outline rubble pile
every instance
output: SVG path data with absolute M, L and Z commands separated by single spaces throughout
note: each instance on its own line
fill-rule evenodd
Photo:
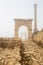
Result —
M 43 30 L 42 30 L 40 31 L 39 31 L 33 34 L 33 41 L 39 46 L 43 48 Z
M 9 39 L 0 39 L 0 65 L 43 65 L 43 31 L 38 32 L 34 33 L 32 38 L 29 42 L 29 40 L 25 42 L 20 41 L 22 40 Z
M 39 31 L 33 34 L 33 40 L 32 40 L 34 44 L 33 47 L 34 45 L 33 49 L 34 47 L 34 53 L 35 51 L 34 56 L 36 59 L 36 61 L 40 64 L 38 65 L 43 65 L 43 30 L 42 30 L 40 31 Z
M 15 44 L 10 43 L 9 46 L 4 45 L 5 44 L 2 45 L 2 46 L 0 45 L 1 46 L 0 49 L 0 65 L 21 65 L 19 61 L 21 60 L 20 51 L 20 46 L 21 42 L 20 41 L 17 41 L 13 43 L 17 43 Z M 3 46 L 3 45 L 5 46 L 4 47 L 3 49 Z
M 20 48 L 21 49 L 20 53 L 21 57 L 20 63 L 22 64 L 20 65 L 32 65 L 32 59 L 30 55 L 25 55 L 27 54 L 23 52 L 27 52 L 25 50 L 24 44 L 22 44 Z

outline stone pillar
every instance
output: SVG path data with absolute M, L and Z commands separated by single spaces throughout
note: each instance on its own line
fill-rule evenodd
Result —
M 15 30 L 15 37 L 17 40 L 18 36 L 18 32 L 16 28 Z
M 34 7 L 34 32 L 37 32 L 37 4 L 35 2 Z

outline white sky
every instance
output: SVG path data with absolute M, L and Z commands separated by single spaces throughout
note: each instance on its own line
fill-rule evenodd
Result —
M 34 3 L 37 2 L 37 25 L 39 26 L 37 26 L 39 30 L 42 28 L 43 28 L 43 0 L 36 0 L 38 1 L 34 0 L 0 0 L 0 37 L 13 37 L 14 35 L 14 27 L 15 23 L 14 22 L 14 18 L 22 18 L 26 19 L 30 18 L 34 19 Z M 34 21 L 34 20 L 33 19 L 33 21 Z

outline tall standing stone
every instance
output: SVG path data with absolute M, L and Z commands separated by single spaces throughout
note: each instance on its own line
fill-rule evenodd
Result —
M 34 7 L 34 32 L 37 32 L 37 4 L 35 2 Z

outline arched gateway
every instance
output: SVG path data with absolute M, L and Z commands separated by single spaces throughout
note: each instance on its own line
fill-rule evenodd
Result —
M 28 28 L 28 32 L 29 34 L 28 38 L 31 38 L 32 36 L 32 19 L 26 19 L 28 20 L 22 19 L 15 19 L 15 38 L 19 38 L 18 35 L 18 30 L 20 26 L 26 26 Z

